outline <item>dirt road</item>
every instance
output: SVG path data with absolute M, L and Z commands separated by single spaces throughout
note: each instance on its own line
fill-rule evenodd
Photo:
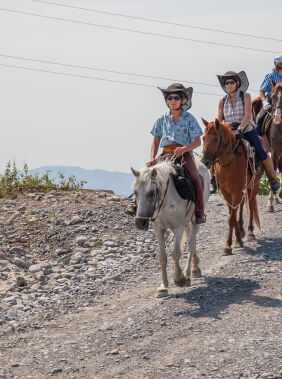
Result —
M 169 258 L 170 295 L 164 299 L 155 297 L 160 278 L 157 257 L 145 251 L 141 259 L 122 274 L 99 283 L 95 279 L 91 285 L 92 298 L 70 309 L 62 302 L 60 313 L 53 314 L 51 308 L 40 313 L 36 321 L 22 327 L 19 322 L 16 327 L 2 334 L 0 342 L 0 378 L 83 378 L 87 379 L 130 378 L 134 379 L 185 378 L 193 379 L 200 378 L 250 378 L 282 378 L 281 321 L 281 297 L 282 205 L 277 205 L 275 214 L 265 213 L 266 198 L 260 197 L 259 206 L 262 228 L 255 231 L 257 241 L 246 242 L 244 248 L 234 250 L 234 256 L 223 257 L 222 252 L 227 231 L 227 208 L 220 196 L 212 196 L 207 207 L 208 222 L 202 228 L 198 240 L 198 249 L 203 278 L 193 279 L 191 288 L 176 288 L 172 279 L 172 262 Z

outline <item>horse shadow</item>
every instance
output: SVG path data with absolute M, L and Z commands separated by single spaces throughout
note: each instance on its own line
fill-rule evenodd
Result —
M 175 317 L 183 316 L 187 316 L 196 318 L 209 317 L 220 319 L 220 313 L 227 309 L 232 304 L 243 304 L 246 302 L 253 302 L 257 305 L 266 308 L 277 308 L 282 307 L 282 301 L 278 299 L 262 296 L 254 295 L 252 292 L 260 288 L 260 284 L 255 280 L 236 278 L 214 277 L 205 277 L 204 280 L 207 285 L 208 286 L 195 288 L 191 291 L 180 294 L 170 295 L 174 298 L 182 298 L 189 304 L 189 308 L 179 312 L 175 312 Z
M 247 244 L 244 244 L 244 252 L 252 256 L 261 256 L 264 262 L 265 261 L 281 261 L 282 259 L 281 249 L 282 243 L 282 238 L 270 238 L 266 237 L 265 239 L 257 239 L 256 242 L 257 242 L 259 246 L 254 249 L 250 247 L 247 246 Z

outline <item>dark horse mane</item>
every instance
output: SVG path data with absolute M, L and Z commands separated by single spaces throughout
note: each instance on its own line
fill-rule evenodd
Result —
M 274 87 L 271 93 L 271 98 L 275 93 L 276 95 L 276 92 L 280 89 L 282 89 L 282 83 L 277 83 Z

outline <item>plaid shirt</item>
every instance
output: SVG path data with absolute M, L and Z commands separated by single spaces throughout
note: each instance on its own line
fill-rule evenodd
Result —
M 282 83 L 282 76 L 277 72 L 279 71 L 275 70 L 265 76 L 265 78 L 260 88 L 261 91 L 265 92 L 266 98 L 269 103 L 271 103 L 270 95 L 273 88 L 270 79 L 271 79 L 276 83 Z
M 224 103 L 223 112 L 223 117 L 225 122 L 229 124 L 236 122 L 237 123 L 241 123 L 243 119 L 245 114 L 244 110 L 244 106 L 240 96 L 240 92 L 238 91 L 237 91 L 236 95 L 235 104 L 233 108 L 231 100 L 229 93 L 226 97 L 226 99 Z M 244 128 L 244 132 L 249 132 L 249 131 L 253 130 L 254 126 L 253 122 L 251 120 L 248 125 Z
M 176 123 L 174 123 L 170 114 L 170 110 L 168 112 L 159 118 L 156 122 L 151 132 L 152 135 L 160 140 L 160 146 L 162 147 L 177 143 L 183 145 L 181 146 L 186 146 L 192 143 L 195 139 L 197 137 L 203 134 L 202 130 L 194 116 L 192 116 L 188 111 L 183 111 Z

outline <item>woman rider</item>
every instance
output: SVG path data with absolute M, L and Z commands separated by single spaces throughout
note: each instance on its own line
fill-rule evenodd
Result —
M 151 147 L 151 156 L 149 162 L 146 164 L 148 168 L 157 162 L 156 157 L 159 147 L 163 147 L 162 154 L 175 154 L 177 158 L 182 158 L 184 167 L 186 168 L 194 185 L 196 197 L 195 223 L 200 224 L 205 223 L 206 219 L 204 212 L 203 189 L 193 156 L 193 150 L 201 145 L 200 137 L 203 133 L 196 119 L 187 111 L 191 106 L 191 99 L 193 90 L 191 87 L 186 88 L 182 84 L 176 83 L 170 85 L 167 89 L 159 88 L 163 93 L 166 103 L 170 110 L 160 117 L 156 122 L 151 132 L 154 137 Z M 127 214 L 133 214 L 133 209 L 131 213 L 129 207 L 125 210 Z
M 271 81 L 278 83 L 282 83 L 282 54 L 274 59 L 274 67 L 271 72 L 266 75 L 264 80 L 260 87 L 260 92 L 259 90 L 261 100 L 263 104 L 263 108 L 259 113 L 257 117 L 257 131 L 259 135 L 263 134 L 262 130 L 262 126 L 267 113 L 271 108 L 271 94 L 273 87 Z
M 233 71 L 229 71 L 222 75 L 217 75 L 221 86 L 227 95 L 219 101 L 218 118 L 221 122 L 223 121 L 231 125 L 232 129 L 235 130 L 236 139 L 245 138 L 255 150 L 256 156 L 263 166 L 270 183 L 271 189 L 274 193 L 279 189 L 279 184 L 277 181 L 276 171 L 275 173 L 272 162 L 270 158 L 266 153 L 263 148 L 260 141 L 253 122 L 251 118 L 251 111 L 252 107 L 250 94 L 246 93 L 249 83 L 245 72 L 243 71 L 237 73 Z

